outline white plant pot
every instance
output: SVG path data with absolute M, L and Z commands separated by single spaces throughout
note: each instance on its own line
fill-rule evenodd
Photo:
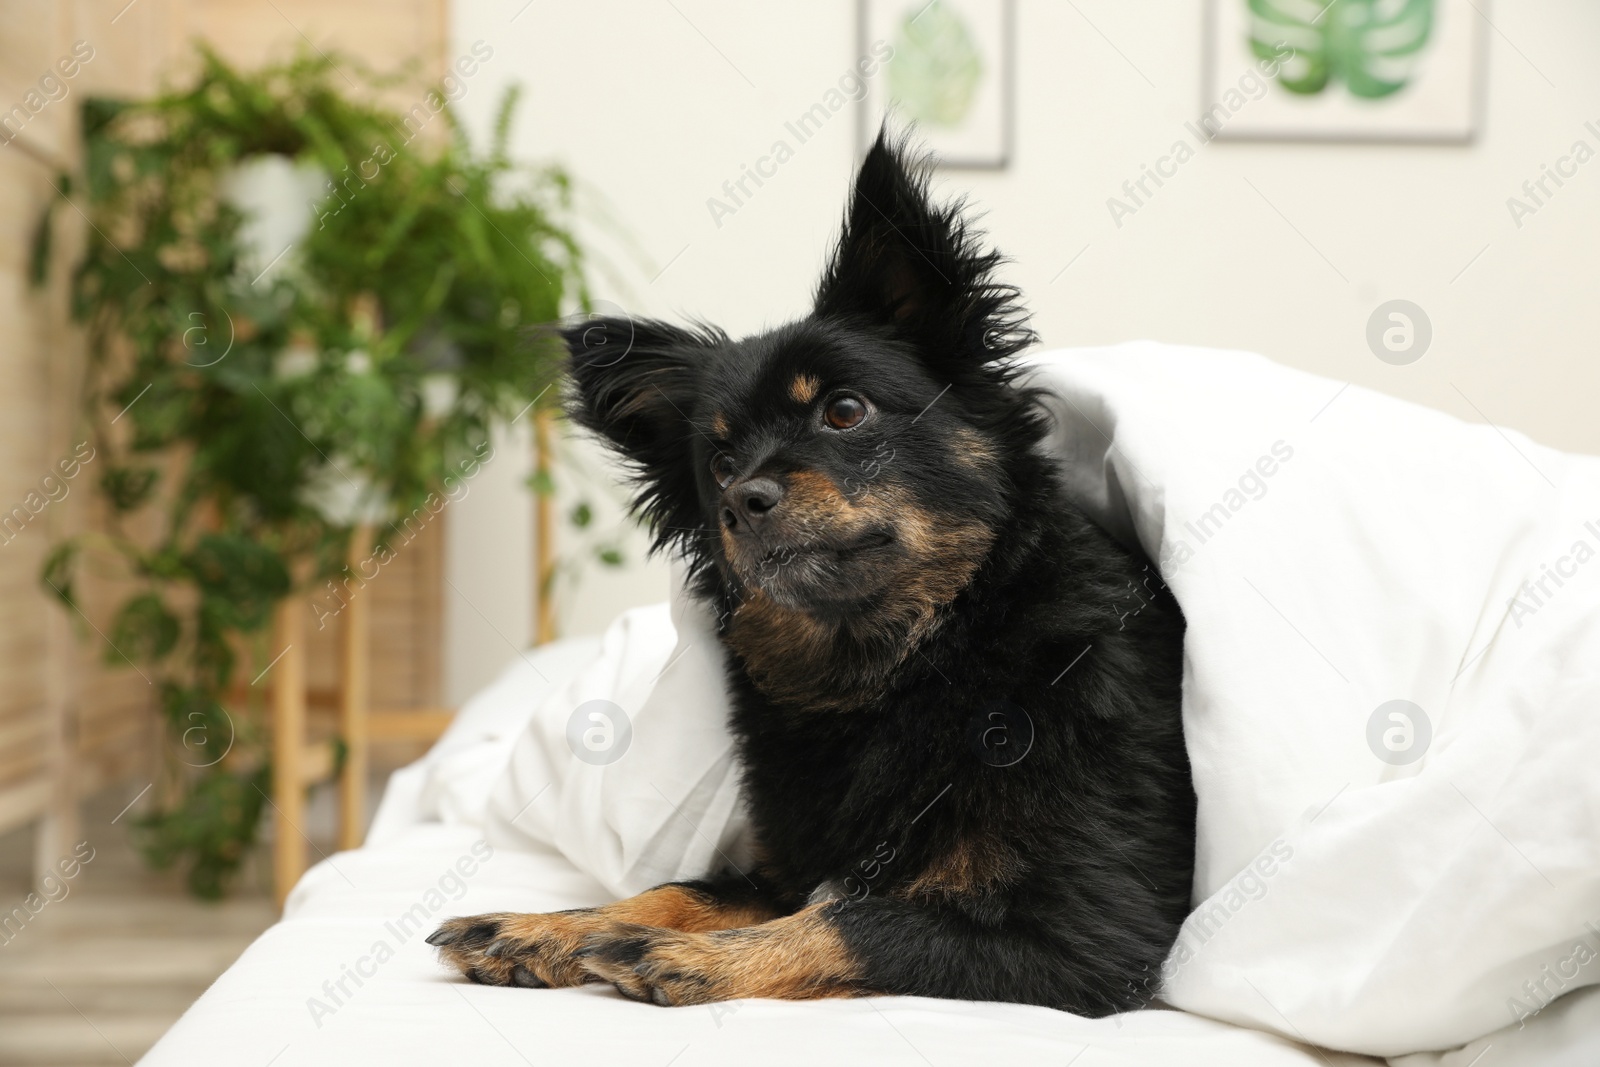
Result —
M 313 473 L 300 495 L 301 502 L 313 508 L 330 526 L 351 527 L 363 524 L 381 525 L 393 515 L 392 501 L 369 481 L 362 472 L 355 470 L 346 462 L 336 462 L 321 467 Z
M 227 171 L 218 182 L 223 199 L 245 216 L 239 235 L 243 255 L 241 266 L 251 282 L 268 273 L 275 273 L 294 260 L 293 248 L 302 242 L 315 220 L 315 205 L 324 192 L 328 178 L 326 172 L 314 162 L 297 161 L 281 154 L 264 154 L 248 158 Z

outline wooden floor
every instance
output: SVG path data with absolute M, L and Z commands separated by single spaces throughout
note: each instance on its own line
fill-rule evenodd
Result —
M 67 886 L 67 894 L 48 904 L 14 936 L 0 932 L 0 1066 L 57 1067 L 64 1065 L 128 1065 L 138 1060 L 189 1006 L 277 916 L 265 881 L 267 851 L 260 847 L 228 900 L 215 904 L 200 903 L 186 893 L 177 874 L 151 872 L 131 847 L 126 818 L 110 823 L 138 789 L 133 785 L 95 799 L 85 807 L 82 836 L 94 850 L 94 857 Z M 0 837 L 0 919 L 20 905 L 32 890 L 32 834 L 25 830 Z M 314 794 L 307 827 L 319 846 L 331 852 L 334 819 L 326 788 Z

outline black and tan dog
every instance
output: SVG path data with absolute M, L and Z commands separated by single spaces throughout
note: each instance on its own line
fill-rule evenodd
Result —
M 980 247 L 955 208 L 931 206 L 925 172 L 881 136 L 860 169 L 839 247 L 806 319 L 736 342 L 717 330 L 608 319 L 569 331 L 574 419 L 598 433 L 639 469 L 639 505 L 661 545 L 679 547 L 691 562 L 695 590 L 721 613 L 737 746 L 760 859 L 755 869 L 657 888 L 611 905 L 550 914 L 495 914 L 449 920 L 429 941 L 476 982 L 544 988 L 604 980 L 631 998 L 672 1006 L 745 997 L 814 998 L 880 993 L 1023 1002 L 1099 1016 L 1144 1004 L 1189 906 L 1196 808 L 1180 726 L 1182 615 L 1148 563 L 1117 544 L 1065 499 L 1051 462 L 1039 452 L 1047 418 L 1006 362 L 1032 340 L 1014 290 L 992 279 L 1001 257 Z

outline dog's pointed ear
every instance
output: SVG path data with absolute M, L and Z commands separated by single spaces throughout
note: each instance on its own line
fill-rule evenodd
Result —
M 818 318 L 851 317 L 886 325 L 923 347 L 931 359 L 969 365 L 982 364 L 1019 351 L 1034 339 L 1014 288 L 993 282 L 993 274 L 1003 257 L 983 249 L 961 216 L 962 204 L 935 207 L 928 198 L 928 163 L 910 156 L 905 141 L 891 139 L 885 127 L 864 159 L 854 185 L 840 242 L 819 286 L 813 311 Z
M 672 540 L 665 528 L 679 524 L 682 511 L 694 512 L 697 489 L 692 462 L 693 413 L 701 364 L 709 349 L 723 340 L 711 331 L 691 331 L 666 323 L 623 316 L 593 316 L 559 329 L 569 353 L 569 376 L 573 386 L 566 405 L 573 422 L 597 434 L 636 468 L 638 490 L 634 505 L 656 528 L 658 544 Z

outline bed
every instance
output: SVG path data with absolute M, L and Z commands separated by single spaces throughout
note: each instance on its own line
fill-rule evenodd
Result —
M 729 1063 L 788 1062 L 965 1063 L 1003 1056 L 1022 1062 L 1101 1064 L 1172 1064 L 1285 1067 L 1376 1062 L 1355 1056 L 1318 1057 L 1292 1041 L 1175 1011 L 1150 1011 L 1096 1022 L 1041 1008 L 897 998 L 809 1003 L 747 1001 L 674 1010 L 633 1003 L 600 986 L 536 992 L 475 986 L 442 968 L 422 939 L 447 915 L 506 909 L 541 911 L 605 902 L 613 895 L 556 851 L 490 849 L 470 795 L 487 800 L 479 770 L 509 757 L 509 745 L 547 685 L 536 672 L 559 682 L 598 650 L 593 642 L 562 642 L 515 662 L 486 698 L 472 701 L 432 754 L 394 776 L 366 847 L 333 856 L 309 871 L 290 897 L 284 918 L 250 947 L 146 1057 L 148 1065 L 237 1063 L 279 1067 L 316 1064 L 462 1064 Z
M 145 1064 L 539 1063 L 1033 1063 L 1111 1065 L 1490 1067 L 1600 1064 L 1600 778 L 1586 764 L 1599 744 L 1600 563 L 1584 571 L 1575 540 L 1600 541 L 1600 463 L 1239 354 L 1142 344 L 1039 356 L 1074 494 L 1106 526 L 1156 558 L 1188 615 L 1184 718 L 1201 801 L 1195 903 L 1155 1008 L 1096 1021 L 1035 1007 L 893 997 L 797 1003 L 754 1001 L 669 1009 L 628 1002 L 607 987 L 536 991 L 475 986 L 440 966 L 423 939 L 444 916 L 501 910 L 544 911 L 592 904 L 741 857 L 743 827 L 709 620 L 686 598 L 624 614 L 601 639 L 565 640 L 519 657 L 468 705 L 425 758 L 393 775 L 364 847 L 319 862 L 292 891 L 282 921 L 263 934 L 147 1055 Z M 571 727 L 599 699 L 622 713 L 625 750 L 611 761 L 578 758 Z M 1427 713 L 1392 719 L 1396 699 Z M 1551 567 L 1567 577 L 1560 586 L 1536 582 Z

